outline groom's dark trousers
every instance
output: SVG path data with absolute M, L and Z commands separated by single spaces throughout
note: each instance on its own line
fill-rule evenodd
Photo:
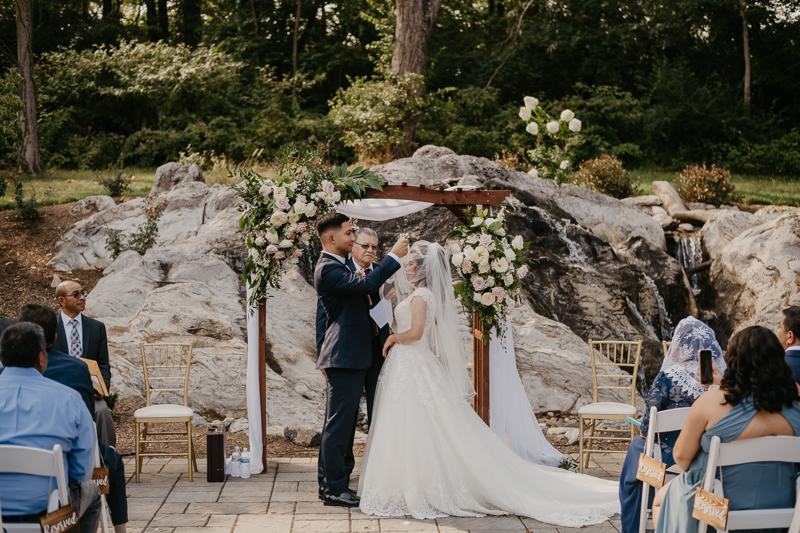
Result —
M 357 276 L 338 258 L 323 252 L 316 266 L 314 279 L 318 297 L 326 317 L 324 339 L 320 348 L 317 369 L 324 370 L 327 376 L 327 390 L 326 413 L 322 433 L 319 462 L 319 485 L 335 496 L 348 491 L 347 477 L 353 465 L 346 465 L 345 457 L 352 454 L 352 445 L 359 404 L 367 370 L 372 365 L 374 349 L 372 324 L 369 315 L 369 305 L 364 296 L 377 293 L 379 288 L 400 266 L 397 260 L 390 256 L 384 259 L 368 276 Z

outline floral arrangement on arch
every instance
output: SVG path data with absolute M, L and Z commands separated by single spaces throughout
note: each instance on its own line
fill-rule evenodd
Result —
M 456 226 L 450 235 L 450 239 L 457 239 L 451 246 L 452 264 L 465 281 L 454 284 L 456 298 L 460 297 L 462 305 L 473 310 L 477 315 L 478 321 L 486 327 L 485 335 L 493 330 L 498 338 L 502 338 L 503 331 L 501 326 L 505 316 L 513 313 L 515 303 L 521 303 L 521 280 L 527 275 L 529 270 L 523 252 L 530 246 L 518 235 L 509 240 L 503 227 L 504 213 L 502 209 L 493 217 L 488 209 L 468 208 L 463 211 L 472 224 Z
M 367 188 L 380 189 L 387 181 L 370 170 L 359 167 L 351 171 L 344 164 L 336 168 L 322 166 L 319 153 L 313 151 L 301 152 L 289 147 L 278 156 L 276 176 L 271 177 L 263 176 L 252 169 L 233 172 L 238 184 L 232 187 L 245 202 L 240 208 L 242 214 L 239 224 L 249 252 L 243 271 L 243 280 L 252 290 L 250 301 L 251 306 L 269 295 L 268 288 L 280 288 L 280 278 L 287 265 L 297 264 L 305 252 L 308 243 L 314 235 L 317 217 L 332 211 L 343 201 L 364 197 Z
M 539 100 L 533 97 L 527 96 L 523 99 L 525 105 L 520 108 L 519 115 L 526 124 L 526 131 L 536 137 L 536 145 L 533 149 L 528 151 L 528 156 L 534 167 L 529 172 L 531 176 L 554 180 L 559 184 L 563 183 L 572 166 L 572 162 L 569 157 L 570 148 L 583 144 L 584 140 L 580 134 L 582 123 L 570 109 L 563 110 L 558 119 L 552 118 L 539 104 Z

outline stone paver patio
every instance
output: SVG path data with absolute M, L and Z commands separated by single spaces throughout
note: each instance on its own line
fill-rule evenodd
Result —
M 133 457 L 126 458 L 127 491 L 129 510 L 128 532 L 133 533 L 363 533 L 378 532 L 405 533 L 429 532 L 448 533 L 523 533 L 529 531 L 536 533 L 554 532 L 616 533 L 621 530 L 618 516 L 603 524 L 579 529 L 557 527 L 524 517 L 510 516 L 487 517 L 479 519 L 450 517 L 436 520 L 415 520 L 411 518 L 375 518 L 363 514 L 357 509 L 324 506 L 317 498 L 316 458 L 283 458 L 269 459 L 267 472 L 246 479 L 228 478 L 224 483 L 210 483 L 206 481 L 205 459 L 197 459 L 200 472 L 195 473 L 193 483 L 188 481 L 186 461 L 174 459 L 151 459 L 145 461 L 140 483 L 135 483 Z M 623 455 L 598 454 L 592 457 L 591 467 L 586 473 L 608 479 L 618 479 Z M 360 457 L 355 471 L 360 471 Z M 353 479 L 353 487 L 357 486 L 357 479 Z

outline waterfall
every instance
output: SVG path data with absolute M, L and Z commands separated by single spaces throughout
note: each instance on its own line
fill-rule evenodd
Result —
M 566 233 L 566 228 L 570 225 L 569 221 L 565 220 L 566 226 L 557 221 L 548 213 L 542 209 L 534 206 L 533 209 L 552 226 L 556 231 L 560 240 L 565 243 L 568 249 L 569 253 L 567 260 L 573 263 L 586 264 L 587 257 L 583 251 L 579 244 L 569 238 Z
M 656 332 L 650 323 L 642 317 L 642 316 L 635 304 L 626 296 L 626 301 L 629 308 L 632 313 L 639 323 L 640 326 L 657 342 L 661 342 Z
M 667 340 L 671 339 L 672 331 L 672 325 L 671 320 L 667 312 L 663 298 L 662 298 L 654 281 L 648 276 L 644 274 L 645 279 L 647 283 L 651 288 L 657 301 L 657 305 L 659 314 L 662 337 L 662 340 Z
M 702 261 L 702 249 L 700 237 L 692 234 L 688 235 L 684 234 L 680 235 L 676 234 L 674 238 L 677 245 L 677 261 L 685 268 L 698 266 Z M 697 274 L 692 274 L 689 278 L 690 285 L 692 290 L 695 295 L 699 293 L 701 289 L 700 279 Z

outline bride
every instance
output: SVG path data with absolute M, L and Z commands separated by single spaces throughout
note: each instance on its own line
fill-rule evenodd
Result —
M 395 274 L 398 303 L 395 312 L 397 334 L 390 335 L 384 348 L 385 362 L 379 378 L 374 407 L 375 421 L 370 430 L 359 483 L 360 508 L 365 514 L 383 516 L 412 516 L 418 519 L 430 519 L 448 516 L 475 517 L 513 513 L 556 525 L 576 527 L 601 523 L 619 511 L 618 483 L 527 462 L 506 446 L 472 409 L 468 400 L 475 394 L 464 365 L 448 253 L 438 244 L 421 241 L 414 244 L 404 261 L 405 275 Z

